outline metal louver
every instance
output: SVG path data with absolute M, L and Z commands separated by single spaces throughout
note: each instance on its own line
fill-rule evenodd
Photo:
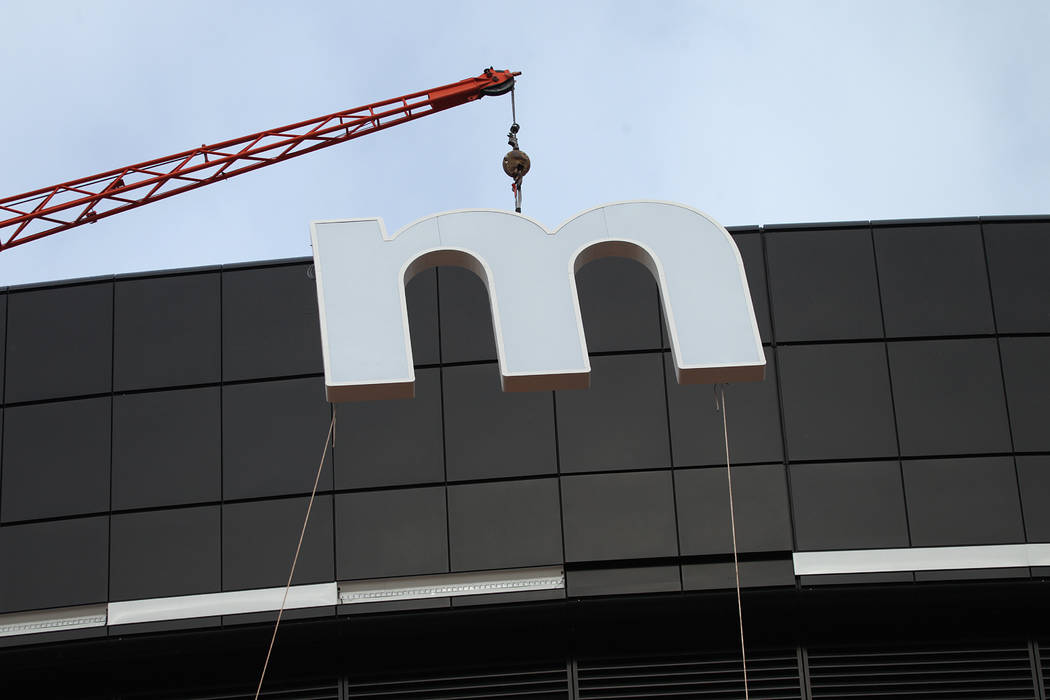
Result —
M 1044 699 L 1050 692 L 1050 642 L 1046 641 L 1032 643 L 1038 655 L 1038 664 Z
M 260 699 L 271 700 L 340 700 L 338 678 L 321 680 L 267 684 L 259 695 Z M 156 700 L 252 700 L 255 696 L 255 687 L 253 685 L 234 688 L 223 688 L 213 687 L 206 689 L 189 689 L 181 692 L 161 693 L 152 692 L 148 695 L 117 695 L 116 698 L 152 698 Z
M 577 665 L 578 700 L 591 700 L 621 698 L 702 698 L 713 700 L 728 699 L 737 700 L 745 696 L 740 654 L 722 653 L 656 657 L 650 658 L 580 660 Z M 796 700 L 801 698 L 798 659 L 794 649 L 779 651 L 762 651 L 748 654 L 748 674 L 750 697 L 756 700 Z
M 534 700 L 566 700 L 569 696 L 568 670 L 565 662 L 551 662 L 550 664 L 506 667 L 489 667 L 471 670 L 459 668 L 422 674 L 395 673 L 388 676 L 367 678 L 351 677 L 348 683 L 348 698 L 362 698 L 448 700 L 473 700 L 493 698 L 528 698 Z
M 979 647 L 929 647 L 838 650 L 809 650 L 810 683 L 814 700 L 825 698 L 985 698 L 999 700 L 1038 699 L 1027 644 L 1014 645 Z

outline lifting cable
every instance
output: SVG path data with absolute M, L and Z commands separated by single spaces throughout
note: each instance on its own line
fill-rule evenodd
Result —
M 744 688 L 744 699 L 749 700 L 749 687 L 747 669 L 746 648 L 742 612 L 742 602 L 737 540 L 735 522 L 735 512 L 728 438 L 727 415 L 725 397 L 725 384 L 716 385 L 716 409 L 722 413 L 723 431 L 726 461 L 734 571 Z M 324 444 L 321 457 L 311 492 L 306 513 L 292 562 L 289 574 L 254 698 L 258 700 L 265 677 L 300 553 L 329 446 L 332 442 L 336 420 L 335 406 L 333 406 L 333 417 Z
M 332 420 L 325 441 L 324 446 L 310 496 L 302 528 L 293 558 L 289 575 L 280 606 L 255 695 L 253 700 L 258 700 L 264 680 L 287 599 L 304 538 L 318 486 L 320 477 L 326 458 L 329 444 L 333 443 L 334 430 L 336 419 L 335 405 L 333 403 L 332 412 Z
M 520 150 L 517 137 L 520 126 L 516 120 L 515 90 L 512 86 L 511 91 L 512 123 L 507 136 L 508 144 L 513 148 L 503 157 L 502 166 L 505 173 L 513 179 L 512 187 L 515 203 L 515 212 L 521 213 L 522 189 L 522 181 L 532 165 L 527 154 Z
M 722 413 L 730 510 L 730 522 L 731 528 L 736 597 L 737 601 L 738 615 L 745 700 L 749 700 L 749 693 L 742 607 L 740 577 L 734 507 L 728 437 L 725 397 L 725 384 L 716 385 L 716 409 Z

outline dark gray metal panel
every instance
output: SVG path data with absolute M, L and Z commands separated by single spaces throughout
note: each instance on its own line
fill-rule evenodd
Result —
M 657 287 L 650 271 L 637 261 L 620 258 L 603 258 L 584 265 L 576 275 L 577 290 L 586 338 L 588 352 L 595 352 L 656 349 L 661 347 L 660 313 Z
M 334 454 L 336 488 L 345 489 L 441 482 L 445 477 L 443 453 L 441 389 L 440 368 L 416 370 L 416 397 L 411 399 L 364 402 L 348 402 L 336 405 L 336 436 Z
M 786 476 L 783 465 L 732 466 L 733 492 L 738 552 L 791 551 L 793 543 Z M 678 470 L 674 473 L 679 540 L 682 556 L 729 553 L 733 551 L 728 482 L 725 467 L 710 467 L 702 469 Z
M 778 223 L 764 224 L 759 228 L 768 233 L 782 231 L 832 229 L 841 230 L 859 228 L 870 228 L 871 222 L 867 220 L 843 220 L 839 221 Z M 728 230 L 732 232 L 739 227 L 729 227 Z
M 875 228 L 874 232 L 886 330 L 888 337 L 948 335 L 991 333 L 994 328 L 980 225 L 974 223 L 957 225 Z
M 869 222 L 872 226 L 879 227 L 906 226 L 939 225 L 964 224 L 976 224 L 985 217 L 971 216 L 961 216 L 959 217 L 917 217 L 890 219 L 877 219 Z
M 220 590 L 220 506 L 199 507 L 113 515 L 111 528 L 110 601 L 216 592 Z
M 964 581 L 998 579 L 1007 579 L 1030 578 L 1030 570 L 1026 567 L 1010 567 L 1006 568 L 984 569 L 970 569 L 939 571 L 915 571 L 915 578 L 916 582 L 931 581 Z
M 8 295 L 7 344 L 5 399 L 8 403 L 106 392 L 111 391 L 113 283 L 109 282 L 12 293 Z
M 530 480 L 449 486 L 448 495 L 450 551 L 453 571 L 464 571 L 537 566 L 559 564 L 563 561 L 561 522 L 557 479 Z
M 1050 501 L 1050 456 L 1043 455 L 1039 456 L 1016 456 L 1016 463 L 1027 538 L 1029 542 L 1050 542 L 1050 510 L 1047 506 Z
M 773 350 L 766 347 L 766 379 L 761 382 L 741 382 L 726 386 L 725 391 L 731 460 L 735 463 L 779 462 L 783 460 L 783 446 L 781 433 L 775 364 Z M 708 385 L 678 385 L 669 356 L 665 354 L 664 361 L 670 419 L 672 453 L 675 467 L 725 464 L 723 414 L 718 410 L 715 396 Z
M 309 499 L 305 497 L 222 505 L 222 590 L 275 587 L 286 585 L 307 508 Z M 333 539 L 333 519 L 332 496 L 323 494 L 316 497 L 296 567 L 293 585 L 329 582 L 335 579 Z
M 909 543 L 908 527 L 900 465 L 897 461 L 791 465 L 791 493 L 794 510 L 795 533 L 798 550 L 851 549 L 908 547 Z
M 1000 544 L 1025 542 L 1014 462 L 1011 457 L 985 457 L 980 458 L 918 460 L 904 462 L 904 481 L 912 544 L 916 546 Z
M 220 274 L 216 273 L 117 281 L 115 285 L 114 317 L 114 389 L 121 390 L 218 382 L 221 374 L 221 337 Z
M 681 575 L 678 565 L 661 565 L 659 566 L 646 566 L 572 570 L 566 573 L 567 596 L 572 597 L 650 593 L 681 591 Z
M 782 231 L 766 237 L 777 342 L 872 338 L 882 338 L 882 319 L 873 247 L 870 229 L 855 229 L 807 231 Z
M 437 273 L 435 268 L 420 273 L 406 284 L 406 300 L 409 322 L 409 328 L 414 365 L 435 364 L 440 363 L 440 350 Z
M 7 612 L 105 602 L 107 594 L 108 517 L 102 516 L 4 527 L 0 529 L 0 559 L 3 563 L 3 573 L 0 577 L 0 612 Z
M 222 315 L 223 377 L 226 381 L 265 377 L 272 377 L 323 372 L 315 280 L 307 276 L 308 264 L 255 269 L 224 270 L 222 274 Z
M 674 494 L 670 471 L 655 471 L 618 474 L 602 474 L 562 477 L 562 511 L 566 561 L 587 561 L 677 556 L 678 548 L 674 515 Z
M 451 608 L 451 599 L 447 597 L 430 598 L 400 601 L 387 601 L 375 603 L 357 603 L 337 606 L 337 614 L 341 615 L 354 614 L 366 614 L 398 612 L 447 608 Z
M 666 404 L 663 386 L 662 352 L 633 355 L 592 357 L 591 387 L 584 391 L 556 391 L 558 434 L 561 469 L 563 473 L 621 469 L 657 468 L 670 466 Z
M 1050 370 L 1046 367 L 1050 357 L 1050 337 L 1028 337 L 1024 338 L 1000 338 L 1000 345 L 1014 449 L 1019 452 L 1050 451 L 1050 416 L 1047 411 L 1050 394 Z
M 3 463 L 0 517 L 4 522 L 106 511 L 109 507 L 111 401 L 108 397 L 6 408 L 4 419 Z
M 115 510 L 218 501 L 221 496 L 221 432 L 220 389 L 216 387 L 122 395 L 114 397 L 112 505 Z
M 864 457 L 897 457 L 897 450 L 889 378 L 887 374 L 885 349 L 882 343 L 850 344 L 777 347 L 777 354 L 781 383 L 788 454 L 790 460 L 849 459 Z
M 790 558 L 761 561 L 739 561 L 740 584 L 742 588 L 785 586 L 794 586 L 794 572 Z M 683 564 L 682 569 L 683 586 L 685 590 L 734 589 L 736 584 L 736 576 L 733 562 L 715 562 L 698 564 Z
M 331 406 L 325 399 L 323 381 L 320 377 L 225 386 L 223 392 L 223 493 L 225 499 L 309 493 L 312 488 L 331 418 Z M 323 491 L 332 489 L 331 450 L 329 450 L 318 489 Z
M 458 596 L 451 599 L 452 607 L 471 607 L 531 602 L 553 600 L 564 600 L 566 596 L 565 588 L 557 589 L 529 591 L 514 593 L 502 593 Z
M 554 416 L 554 401 L 550 392 L 505 392 L 501 390 L 499 369 L 496 363 L 443 368 L 447 472 L 449 480 L 479 479 L 556 473 L 557 468 Z
M 341 580 L 440 573 L 448 572 L 448 545 L 445 490 L 443 486 L 422 488 L 389 490 L 336 495 L 336 577 Z
M 769 298 L 767 290 L 766 261 L 763 246 L 762 234 L 758 233 L 733 234 L 733 239 L 739 250 L 744 267 L 762 342 L 767 343 L 772 341 L 772 330 L 770 320 Z
M 220 272 L 223 268 L 232 269 L 237 267 L 258 266 L 258 262 L 253 263 L 247 263 L 220 265 L 208 265 L 129 272 L 114 275 L 115 280 L 146 279 L 179 275 L 212 272 Z M 299 258 L 295 261 L 309 261 L 311 258 Z M 269 261 L 270 266 L 279 261 Z
M 996 339 L 965 339 L 891 343 L 888 347 L 901 454 L 917 456 L 996 452 L 1010 452 L 1011 446 Z
M 497 356 L 492 321 L 492 316 L 487 291 L 481 280 L 471 271 L 456 267 L 440 267 L 438 271 L 438 280 L 441 326 L 440 330 L 442 359 L 444 363 L 455 362 L 495 360 Z
M 322 606 L 290 610 L 286 609 L 281 613 L 281 621 L 316 619 L 335 616 L 336 612 L 336 606 Z M 221 616 L 223 626 L 240 625 L 252 625 L 260 623 L 274 623 L 277 618 L 277 612 L 260 612 Z
M 178 632 L 201 629 L 216 628 L 220 627 L 223 620 L 222 616 L 209 616 L 165 621 L 110 625 L 107 630 L 110 637 L 122 637 L 126 635 L 135 635 Z
M 287 265 L 298 264 L 309 265 L 312 261 L 312 256 L 294 256 L 261 261 L 259 260 L 234 263 L 227 263 L 220 266 L 223 271 L 265 268 Z
M 296 610 L 286 610 L 279 615 L 281 623 L 291 620 L 314 620 L 322 618 L 335 616 L 335 606 L 321 606 L 317 608 L 300 608 Z M 268 613 L 246 613 L 238 615 L 223 615 L 223 627 L 229 627 L 234 624 L 257 624 L 261 622 L 274 622 L 277 618 L 277 613 L 272 612 Z M 286 579 L 289 574 L 285 573 Z
M 1050 222 L 986 223 L 983 228 L 997 325 L 999 333 L 1050 332 L 1050 275 L 1047 270 L 1047 262 L 1050 258 Z
M 894 572 L 850 574 L 808 575 L 800 576 L 799 579 L 802 586 L 824 585 L 843 585 L 889 583 L 914 582 L 915 577 L 913 572 Z

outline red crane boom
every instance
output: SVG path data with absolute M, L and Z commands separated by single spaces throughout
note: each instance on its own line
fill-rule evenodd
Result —
M 385 129 L 491 95 L 505 94 L 513 88 L 515 72 L 489 68 L 477 77 L 225 141 L 28 192 L 0 199 L 0 233 L 0 251 L 243 173 Z

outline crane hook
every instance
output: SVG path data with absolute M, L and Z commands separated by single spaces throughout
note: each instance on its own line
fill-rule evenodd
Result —
M 517 137 L 520 126 L 517 122 L 513 87 L 511 91 L 512 113 L 512 123 L 508 135 L 508 144 L 513 148 L 503 158 L 502 165 L 504 172 L 513 179 L 512 190 L 515 200 L 515 212 L 521 213 L 522 181 L 532 165 L 527 154 L 520 150 Z

